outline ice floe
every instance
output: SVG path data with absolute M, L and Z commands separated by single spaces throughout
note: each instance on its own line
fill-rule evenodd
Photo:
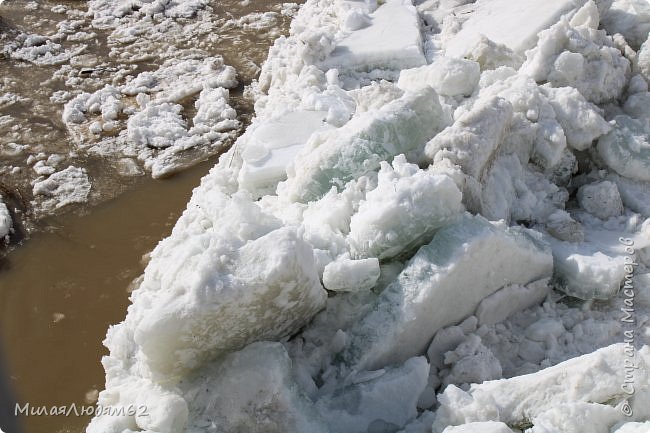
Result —
M 229 104 L 229 89 L 237 85 L 235 70 L 218 57 L 209 57 L 201 60 L 170 61 L 155 72 L 143 72 L 122 86 L 116 87 L 109 85 L 91 94 L 83 93 L 66 104 L 63 114 L 63 119 L 79 147 L 93 153 L 117 159 L 128 157 L 141 160 L 154 177 L 164 177 L 198 162 L 223 150 L 227 141 L 233 137 L 240 124 L 236 117 L 236 112 Z M 192 119 L 188 119 L 182 104 L 195 97 L 194 107 L 196 112 Z
M 85 169 L 72 166 L 70 166 L 65 169 L 51 174 L 45 179 L 37 181 L 33 187 L 33 191 L 36 207 L 42 208 L 47 212 L 51 212 L 73 203 L 83 203 L 87 201 L 91 190 L 91 183 Z

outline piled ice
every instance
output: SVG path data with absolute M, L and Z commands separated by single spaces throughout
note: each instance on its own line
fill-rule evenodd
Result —
M 620 2 L 575 1 L 425 1 L 415 7 L 408 1 L 308 0 L 293 20 L 291 35 L 275 42 L 255 88 L 257 118 L 197 188 L 171 236 L 156 246 L 124 322 L 108 330 L 105 387 L 98 400 L 105 405 L 147 404 L 149 417 L 95 417 L 88 432 L 388 432 L 422 433 L 443 432 L 611 433 L 642 430 L 649 414 L 650 232 L 648 161 L 647 56 L 599 22 L 613 15 Z M 131 139 L 155 148 L 183 139 L 185 127 L 171 101 L 149 93 L 151 102 L 127 121 Z M 110 114 L 123 90 L 96 101 Z M 148 115 L 167 127 L 135 126 Z
M 166 176 L 222 151 L 226 143 L 240 126 L 235 110 L 229 105 L 229 89 L 237 85 L 235 70 L 218 57 L 210 57 L 200 60 L 192 59 L 168 62 L 155 71 L 141 73 L 124 85 L 117 87 L 109 85 L 93 93 L 83 93 L 66 104 L 63 114 L 63 119 L 79 146 L 90 152 L 119 159 L 136 158 L 144 163 L 145 168 L 156 178 Z M 188 119 L 183 106 L 193 99 L 196 112 L 192 119 Z
M 0 196 L 0 238 L 4 243 L 7 239 L 7 237 L 10 233 L 13 225 L 11 215 L 5 203 L 3 202 Z
M 500 421 L 512 427 L 536 433 L 548 431 L 606 433 L 622 420 L 621 407 L 629 404 L 621 387 L 628 379 L 637 384 L 636 396 L 630 408 L 632 415 L 628 420 L 647 420 L 650 415 L 648 400 L 650 396 L 648 388 L 648 364 L 650 360 L 650 352 L 647 346 L 634 357 L 626 360 L 635 365 L 631 369 L 630 378 L 626 378 L 624 345 L 620 343 L 599 350 L 583 357 L 573 359 L 533 374 L 475 385 L 466 392 L 454 386 L 449 386 L 439 398 L 441 404 L 434 423 L 434 432 L 442 432 L 448 426 L 480 421 Z
M 407 358 L 423 352 L 437 330 L 460 321 L 473 313 L 483 299 L 509 284 L 524 284 L 549 276 L 552 271 L 552 257 L 549 249 L 542 242 L 538 233 L 494 226 L 480 216 L 466 216 L 438 231 L 431 242 L 416 253 L 395 281 L 386 288 L 377 299 L 372 311 L 350 329 L 350 342 L 343 355 L 347 362 L 358 368 L 376 369 L 385 365 L 404 362 Z

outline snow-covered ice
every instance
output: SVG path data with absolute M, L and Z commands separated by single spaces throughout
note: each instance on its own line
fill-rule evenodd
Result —
M 55 211 L 67 205 L 74 203 L 83 203 L 87 201 L 91 190 L 91 183 L 88 177 L 85 169 L 72 166 L 70 166 L 65 169 L 54 173 L 45 179 L 37 181 L 34 185 L 33 190 L 37 207 L 43 208 L 47 212 Z
M 415 150 L 438 132 L 444 125 L 446 120 L 433 89 L 429 87 L 413 92 L 408 92 L 400 98 L 390 102 L 379 109 L 360 113 L 343 126 L 328 133 L 313 136 L 295 158 L 288 174 L 288 179 L 279 186 L 278 193 L 290 199 L 304 202 L 320 198 L 333 186 L 343 187 L 347 182 L 379 168 L 382 161 L 389 160 L 400 154 Z
M 440 405 L 434 425 L 434 431 L 442 432 L 447 425 L 461 425 L 469 422 L 484 421 L 499 421 L 524 429 L 532 428 L 532 432 L 556 431 L 569 432 L 608 432 L 621 418 L 619 406 L 627 400 L 621 389 L 626 374 L 624 344 L 620 343 L 601 349 L 591 354 L 583 356 L 532 374 L 474 385 L 467 392 L 451 385 L 440 397 Z M 637 368 L 632 368 L 632 377 L 638 388 L 631 402 L 635 419 L 643 420 L 650 416 L 648 402 L 650 395 L 648 364 L 650 360 L 650 352 L 647 346 L 631 360 Z
M 344 354 L 347 363 L 358 368 L 374 369 L 389 364 L 403 362 L 406 358 L 422 353 L 437 330 L 460 321 L 472 314 L 483 299 L 505 286 L 511 284 L 525 284 L 549 276 L 552 269 L 552 259 L 550 250 L 536 233 L 494 226 L 482 217 L 465 216 L 437 232 L 430 243 L 419 250 L 406 266 L 400 275 L 378 298 L 372 312 L 351 328 L 351 340 Z M 467 273 L 468 265 L 473 269 Z
M 324 111 L 293 111 L 273 121 L 269 121 L 262 125 L 254 131 L 249 143 L 242 152 L 243 163 L 239 176 L 239 183 L 243 187 L 252 192 L 268 190 L 273 191 L 279 182 L 285 180 L 287 176 L 287 169 L 312 135 L 332 128 L 332 126 L 325 122 L 328 113 Z
M 570 0 L 553 0 L 542 2 L 535 0 L 520 0 L 514 4 L 506 0 L 480 0 L 472 5 L 472 11 L 467 20 L 460 24 L 460 29 L 445 45 L 445 52 L 451 57 L 464 57 L 479 41 L 482 36 L 498 44 L 502 44 L 516 53 L 521 53 L 535 46 L 539 32 L 546 29 L 557 22 L 562 16 L 575 12 L 576 6 L 581 3 Z
M 88 430 L 93 433 L 109 431 L 343 433 L 382 432 L 427 433 L 609 433 L 642 430 L 650 414 L 649 362 L 650 243 L 648 157 L 647 61 L 638 46 L 609 30 L 624 1 L 525 0 L 516 4 L 500 0 L 386 1 L 308 0 L 294 16 L 290 36 L 278 38 L 251 92 L 255 97 L 255 119 L 197 188 L 172 233 L 156 247 L 124 321 L 108 330 L 105 389 L 98 398 L 101 404 L 147 403 L 152 415 L 149 419 L 96 417 Z M 126 127 L 134 142 L 165 151 L 192 135 L 172 90 L 176 78 L 158 89 L 142 74 L 126 87 L 96 95 L 92 111 L 100 125 L 112 122 L 124 103 L 133 104 Z M 192 129 L 221 109 L 200 110 L 205 100 L 214 101 L 227 85 L 204 85 Z M 132 12 L 105 6 L 95 19 L 107 25 Z M 173 2 L 152 13 L 186 13 Z M 620 386 L 633 377 L 636 395 L 627 397 Z M 201 2 L 189 2 L 187 12 L 201 14 Z M 632 353 L 637 366 L 631 374 L 625 367 Z M 620 320 L 624 311 L 635 316 L 631 323 Z M 623 414 L 625 403 L 634 410 L 631 418 Z M 91 106 L 79 105 L 84 118 Z M 647 22 L 640 11 L 633 20 Z M 70 121 L 78 117 L 70 104 Z
M 10 233 L 12 228 L 13 223 L 9 210 L 4 202 L 0 196 L 0 239 L 6 242 L 7 237 Z
M 229 104 L 229 89 L 237 86 L 236 71 L 230 66 L 224 65 L 221 57 L 209 57 L 199 60 L 169 61 L 154 72 L 143 72 L 122 86 L 116 87 L 109 85 L 91 94 L 83 92 L 64 106 L 63 119 L 79 147 L 93 153 L 117 159 L 130 158 L 140 160 L 154 178 L 164 177 L 195 164 L 223 150 L 227 141 L 233 137 L 240 124 L 236 117 L 237 113 Z M 196 112 L 192 120 L 188 118 L 182 105 L 187 99 L 193 97 Z
M 400 70 L 405 68 L 421 66 L 426 63 L 422 49 L 422 40 L 419 28 L 419 18 L 416 10 L 410 0 L 387 0 L 372 13 L 365 15 L 359 12 L 346 15 L 346 26 L 353 31 L 342 39 L 321 65 L 326 69 L 338 69 L 344 71 L 369 72 L 376 70 Z M 376 43 L 379 39 L 383 43 Z
M 462 194 L 451 177 L 421 170 L 416 165 L 408 163 L 402 154 L 393 159 L 392 167 L 383 161 L 378 174 L 377 187 L 366 194 L 365 200 L 360 202 L 358 212 L 351 217 L 348 239 L 352 255 L 359 258 L 372 257 L 383 259 L 394 257 L 403 252 L 408 251 L 426 242 L 436 230 L 447 225 L 462 214 L 463 207 L 461 203 Z
M 598 152 L 609 167 L 617 173 L 630 179 L 642 181 L 650 181 L 650 132 L 648 125 L 639 120 L 621 114 L 615 118 L 615 127 L 606 135 L 600 138 L 598 142 Z

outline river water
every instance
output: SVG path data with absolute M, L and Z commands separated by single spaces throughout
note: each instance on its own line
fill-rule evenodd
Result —
M 170 231 L 200 179 L 217 160 L 216 156 L 166 180 L 153 180 L 147 176 L 126 177 L 117 175 L 110 165 L 96 156 L 69 151 L 74 147 L 61 120 L 62 103 L 51 95 L 75 92 L 73 79 L 64 82 L 48 79 L 84 59 L 94 58 L 93 63 L 118 64 L 134 71 L 155 69 L 156 51 L 170 52 L 169 43 L 150 44 L 149 58 L 135 56 L 128 62 L 128 47 L 108 48 L 110 30 L 94 29 L 85 13 L 86 2 L 15 1 L 7 0 L 0 7 L 0 32 L 5 45 L 21 34 L 50 34 L 65 22 L 76 21 L 80 31 L 95 32 L 97 44 L 90 44 L 81 55 L 57 65 L 36 65 L 6 56 L 0 60 L 0 94 L 18 95 L 6 103 L 0 103 L 0 168 L 0 190 L 14 217 L 17 230 L 10 253 L 0 261 L 0 364 L 5 370 L 0 373 L 8 384 L 0 392 L 1 412 L 14 412 L 15 406 L 48 407 L 92 405 L 105 380 L 100 360 L 106 351 L 102 344 L 107 328 L 125 317 L 131 283 L 144 271 L 143 257 Z M 210 55 L 223 55 L 225 63 L 236 67 L 240 84 L 231 101 L 244 125 L 250 119 L 252 103 L 243 97 L 242 88 L 254 78 L 273 40 L 287 30 L 290 18 L 281 2 L 257 1 L 216 1 L 210 6 L 215 25 L 196 42 Z M 90 172 L 94 191 L 88 203 L 68 207 L 52 215 L 39 214 L 31 208 L 31 186 L 35 178 L 27 158 L 40 154 L 59 154 Z M 90 417 L 64 416 L 21 416 L 17 420 L 22 433 L 83 432 Z M 80 84 L 89 92 L 107 83 L 99 79 L 94 82 Z M 26 147 L 22 153 L 5 152 L 12 142 Z M 8 426 L 3 426 L 4 433 L 13 433 Z M 245 25 L 228 24 L 238 20 Z M 217 38 L 205 36 L 216 32 Z

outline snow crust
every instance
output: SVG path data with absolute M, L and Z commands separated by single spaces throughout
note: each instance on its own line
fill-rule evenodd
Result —
M 251 92 L 255 97 L 255 119 L 197 188 L 172 233 L 155 248 L 124 321 L 108 330 L 105 387 L 98 400 L 103 405 L 148 404 L 150 418 L 97 416 L 88 428 L 89 433 L 147 431 L 165 432 L 435 433 L 444 432 L 609 433 L 641 430 L 649 416 L 650 231 L 648 195 L 648 87 L 644 52 L 609 30 L 607 21 L 620 2 L 569 1 L 431 0 L 414 5 L 408 1 L 307 0 L 293 19 L 290 36 L 278 38 Z M 129 118 L 133 140 L 146 140 L 149 147 L 166 149 L 188 130 L 169 96 L 170 89 L 142 90 L 146 76 L 128 89 L 144 103 Z M 126 88 L 105 93 L 106 117 L 111 118 L 115 101 L 127 98 Z M 121 9 L 108 9 L 95 18 L 109 25 Z M 627 395 L 620 385 L 634 382 L 635 395 Z M 173 2 L 156 13 L 176 13 Z M 203 92 L 220 92 L 223 86 L 204 86 Z M 631 322 L 621 320 L 622 313 L 635 316 Z

